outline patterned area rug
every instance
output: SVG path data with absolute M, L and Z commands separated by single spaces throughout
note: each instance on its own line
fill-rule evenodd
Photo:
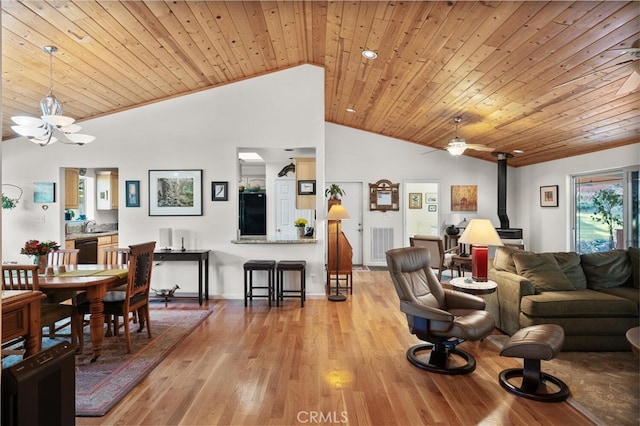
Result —
M 136 333 L 137 325 L 133 324 L 131 338 L 133 347 L 131 355 L 126 353 L 126 342 L 122 331 L 119 336 L 105 337 L 102 354 L 95 363 L 91 363 L 92 354 L 90 342 L 89 327 L 85 327 L 85 347 L 83 353 L 76 356 L 76 416 L 102 416 L 116 404 L 157 365 L 188 335 L 205 319 L 210 315 L 212 311 L 196 310 L 175 310 L 154 309 L 150 311 L 153 339 L 149 340 L 145 329 L 142 333 Z M 21 357 L 10 356 L 3 359 L 3 368 L 18 361 Z M 50 347 L 62 340 L 52 339 L 44 338 L 43 347 Z
M 562 352 L 555 358 L 549 361 L 542 361 L 541 367 L 542 371 L 557 377 L 566 383 L 570 389 L 571 395 L 568 402 L 596 423 L 600 425 L 640 425 L 640 379 L 638 358 L 630 352 Z M 509 336 L 492 335 L 487 338 L 501 349 Z

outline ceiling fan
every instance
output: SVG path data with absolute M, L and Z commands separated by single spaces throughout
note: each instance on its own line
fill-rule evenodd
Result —
M 494 148 L 479 144 L 468 144 L 465 139 L 457 136 L 458 132 L 458 124 L 462 121 L 461 117 L 454 117 L 454 122 L 456 126 L 456 136 L 450 140 L 448 144 L 445 149 L 452 155 L 459 156 L 463 154 L 466 149 L 470 149 L 480 151 L 485 151 L 490 152 L 494 150 Z
M 614 52 L 621 53 L 617 63 L 587 72 L 581 76 L 555 86 L 557 88 L 566 85 L 595 74 L 602 73 L 608 73 L 618 71 L 626 68 L 630 70 L 630 74 L 618 90 L 615 95 L 623 95 L 638 89 L 640 86 L 640 38 L 629 47 L 618 49 L 609 49 L 608 52 Z

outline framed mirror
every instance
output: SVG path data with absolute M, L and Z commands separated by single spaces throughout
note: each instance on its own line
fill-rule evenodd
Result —
M 370 196 L 370 210 L 386 211 L 390 210 L 395 211 L 399 210 L 399 184 L 394 184 L 389 181 L 384 179 L 372 184 L 369 184 Z

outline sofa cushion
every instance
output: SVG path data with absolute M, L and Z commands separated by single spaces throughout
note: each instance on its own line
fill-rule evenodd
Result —
M 636 247 L 628 247 L 628 254 L 631 261 L 632 271 L 632 279 L 633 287 L 640 288 L 640 248 Z
M 515 265 L 512 256 L 513 253 L 529 253 L 517 248 L 505 246 L 501 246 L 496 249 L 494 257 L 494 268 L 498 270 L 505 271 L 513 273 L 517 273 Z
M 585 318 L 628 317 L 638 316 L 638 304 L 630 300 L 603 292 L 586 289 L 587 290 L 561 291 L 552 291 L 523 297 L 521 301 L 521 312 L 533 317 L 581 317 Z
M 588 288 L 596 290 L 620 286 L 625 284 L 630 285 L 632 274 L 631 262 L 628 254 L 626 250 L 614 250 L 606 252 L 590 253 L 581 255 L 581 262 L 583 270 L 587 279 L 587 284 Z
M 533 284 L 536 289 L 536 293 L 547 291 L 563 291 L 574 290 L 572 283 L 566 276 L 551 253 L 513 253 L 512 256 L 516 268 L 517 274 L 526 278 Z
M 575 252 L 554 252 L 553 255 L 564 274 L 571 282 L 574 289 L 587 289 L 587 280 L 581 266 L 581 262 L 580 255 Z
M 639 305 L 640 305 L 640 292 L 637 288 L 625 286 L 621 286 L 619 287 L 615 287 L 607 289 L 598 290 L 599 292 L 608 294 L 613 295 L 627 299 L 632 301 Z

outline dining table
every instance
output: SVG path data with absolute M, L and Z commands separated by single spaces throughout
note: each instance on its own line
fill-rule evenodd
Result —
M 108 290 L 127 283 L 128 270 L 127 266 L 115 265 L 80 264 L 76 266 L 70 265 L 48 268 L 46 272 L 38 277 L 40 291 L 55 298 L 55 292 L 85 292 L 90 305 L 90 330 L 93 355 L 91 362 L 95 362 L 100 356 L 102 351 L 104 327 L 104 305 L 103 300 Z

